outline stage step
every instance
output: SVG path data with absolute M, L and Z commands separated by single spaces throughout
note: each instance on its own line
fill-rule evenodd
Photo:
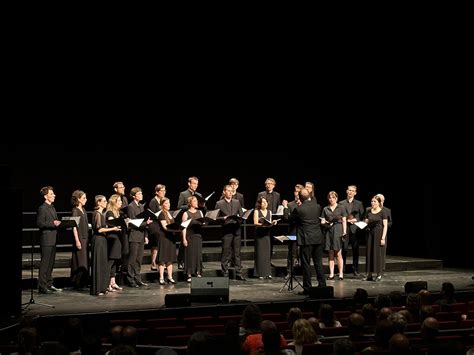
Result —
M 386 261 L 386 271 L 403 271 L 429 269 L 440 269 L 444 266 L 441 260 L 413 258 L 394 256 L 387 256 Z M 53 276 L 55 280 L 55 285 L 61 287 L 68 286 L 70 270 L 71 252 L 58 252 L 56 258 L 55 266 L 53 270 Z M 222 276 L 220 262 L 221 248 L 217 247 L 210 248 L 206 247 L 203 250 L 204 268 L 202 275 L 212 277 Z M 31 282 L 33 282 L 33 289 L 37 287 L 37 279 L 40 254 L 35 252 L 33 260 L 33 277 L 31 277 L 31 254 L 23 254 L 22 289 L 29 289 L 31 286 Z M 272 260 L 273 265 L 272 272 L 272 277 L 284 277 L 287 273 L 287 247 L 283 246 L 275 245 Z M 243 274 L 247 277 L 253 277 L 254 251 L 253 246 L 242 247 L 242 256 Z M 158 277 L 158 271 L 151 271 L 150 258 L 150 250 L 146 248 L 142 270 L 142 279 L 151 282 L 157 281 Z M 175 263 L 173 273 L 173 278 L 178 281 L 186 281 L 186 276 L 181 269 L 179 271 Z M 365 256 L 360 256 L 360 270 L 362 273 L 365 269 Z M 348 275 L 353 278 L 350 268 L 352 261 L 352 257 L 348 255 Z M 323 261 L 325 273 L 328 274 L 327 255 L 324 255 Z M 229 278 L 235 278 L 235 273 L 233 268 L 229 268 Z M 297 266 L 294 270 L 296 275 L 301 275 L 301 268 Z M 365 248 L 361 248 L 361 255 L 365 255 Z M 314 268 L 312 268 L 313 276 L 315 273 Z

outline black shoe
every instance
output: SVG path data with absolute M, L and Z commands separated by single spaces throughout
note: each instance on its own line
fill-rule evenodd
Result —
M 49 291 L 50 290 L 54 292 L 61 292 L 64 290 L 60 288 L 56 288 L 56 287 L 52 285 L 49 287 Z
M 334 280 L 335 276 L 330 277 L 329 275 L 327 278 L 327 280 Z
M 353 275 L 356 276 L 360 276 L 361 275 L 358 270 L 354 270 Z
M 309 291 L 308 290 L 305 290 L 298 292 L 298 295 L 309 295 Z
M 136 284 L 140 287 L 146 287 L 150 286 L 148 284 L 141 281 L 136 281 Z
M 45 289 L 41 288 L 37 291 L 40 293 L 45 294 L 51 294 L 55 292 L 49 289 Z
M 134 283 L 130 283 L 128 286 L 132 288 L 136 288 L 140 287 L 138 284 Z
M 246 278 L 241 275 L 237 275 L 236 278 L 236 280 L 246 281 Z

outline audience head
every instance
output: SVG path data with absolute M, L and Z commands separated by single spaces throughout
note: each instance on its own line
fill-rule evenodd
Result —
M 324 324 L 327 327 L 333 327 L 334 325 L 335 320 L 333 307 L 329 304 L 322 303 L 320 307 L 319 312 L 319 316 L 320 322 Z
M 290 330 L 291 329 L 295 321 L 303 317 L 301 309 L 297 307 L 293 307 L 292 309 L 291 307 L 287 315 L 287 319 L 289 326 Z
M 188 342 L 188 354 L 192 355 L 193 354 L 208 354 L 212 353 L 213 345 L 213 339 L 211 335 L 208 331 L 198 331 L 193 333 L 190 338 Z
M 276 327 L 274 328 L 268 328 L 262 331 L 262 341 L 264 346 L 264 350 L 265 354 L 270 353 L 278 353 L 280 349 L 280 344 L 281 336 Z
M 348 328 L 349 334 L 354 335 L 360 335 L 364 333 L 365 320 L 363 316 L 361 314 L 354 312 L 355 313 L 351 313 L 348 319 Z
M 393 324 L 397 331 L 397 332 L 402 334 L 404 333 L 407 322 L 405 318 L 401 313 L 397 312 L 398 313 L 393 313 L 389 315 L 387 319 Z
M 295 344 L 299 345 L 308 344 L 313 344 L 318 341 L 318 336 L 309 321 L 303 318 L 300 318 L 295 321 L 292 327 L 292 331 Z
M 398 291 L 391 291 L 389 295 L 390 301 L 391 306 L 396 307 L 400 307 L 404 305 L 402 294 L 402 292 Z
M 122 343 L 126 345 L 129 345 L 135 347 L 137 343 L 138 333 L 138 329 L 132 326 L 127 326 L 125 327 L 124 327 L 121 334 L 122 336 Z
M 309 318 L 308 319 L 309 322 L 318 336 L 320 333 L 319 319 L 318 319 L 314 317 L 311 317 Z
M 431 292 L 425 289 L 423 289 L 419 291 L 418 294 L 420 297 L 420 301 L 422 305 L 428 305 L 432 304 L 431 296 L 432 296 Z
M 365 289 L 361 288 L 357 288 L 354 294 L 353 298 L 355 305 L 356 308 L 361 308 L 364 304 L 368 303 L 368 293 Z
M 421 331 L 420 331 L 422 339 L 427 340 L 432 340 L 438 335 L 439 331 L 439 322 L 433 317 L 427 317 L 423 322 L 421 327 Z
M 352 341 L 347 338 L 341 338 L 334 341 L 333 346 L 333 351 L 335 355 L 353 355 L 355 352 L 354 345 Z
M 389 343 L 389 350 L 391 354 L 406 354 L 410 352 L 410 344 L 409 340 L 404 334 L 396 333 L 390 338 Z
M 241 323 L 244 329 L 260 329 L 260 323 L 262 322 L 262 318 L 261 311 L 258 305 L 252 303 L 247 306 L 246 307 L 243 312 L 243 315 Z

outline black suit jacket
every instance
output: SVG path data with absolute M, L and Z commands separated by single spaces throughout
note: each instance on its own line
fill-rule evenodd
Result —
M 295 208 L 290 216 L 290 221 L 296 224 L 297 228 L 297 240 L 298 244 L 303 246 L 308 245 L 323 244 L 323 234 L 320 226 L 321 206 L 313 200 L 311 201 L 307 200 Z
M 188 205 L 188 198 L 194 195 L 198 195 L 198 196 L 202 197 L 201 193 L 195 191 L 193 195 L 189 189 L 186 190 L 180 193 L 178 202 L 177 209 L 186 209 L 187 211 Z
M 344 200 L 340 202 L 340 204 L 345 207 L 346 211 L 348 215 L 350 214 L 359 221 L 363 220 L 364 216 L 364 208 L 362 202 L 358 200 L 354 199 L 353 198 L 352 205 L 349 203 L 347 199 Z M 351 233 L 356 233 L 358 229 L 359 228 L 355 225 L 348 222 L 347 225 L 350 229 Z
M 55 209 L 53 205 L 50 205 L 45 202 L 38 208 L 37 217 L 37 225 L 40 230 L 40 245 L 45 247 L 54 246 L 56 245 L 57 235 L 57 228 L 54 224 L 54 220 L 58 220 L 57 214 Z
M 280 195 L 277 191 L 272 191 L 272 193 L 268 193 L 265 189 L 265 191 L 259 192 L 257 197 L 257 201 L 262 195 L 267 200 L 268 204 L 268 208 L 274 215 L 277 211 L 278 207 L 281 203 Z
M 141 223 L 140 227 L 136 227 L 136 226 L 130 223 L 128 226 L 129 232 L 129 242 L 144 242 L 146 227 L 146 219 Z M 144 205 L 140 204 L 138 206 L 134 200 L 128 205 L 127 214 L 130 219 L 135 219 L 137 215 L 144 211 Z

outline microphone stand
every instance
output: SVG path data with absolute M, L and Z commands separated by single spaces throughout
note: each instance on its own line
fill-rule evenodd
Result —
M 22 308 L 24 306 L 23 311 L 27 309 L 30 305 L 34 304 L 47 307 L 54 308 L 56 307 L 53 305 L 37 302 L 35 301 L 34 296 L 34 264 L 34 250 L 35 242 L 34 244 L 35 239 L 34 234 L 31 241 L 30 267 L 30 298 L 28 302 L 21 304 Z
M 286 285 L 289 291 L 293 291 L 298 285 L 303 288 L 301 284 L 297 279 L 294 274 L 293 257 L 293 248 L 295 241 L 290 240 L 289 243 L 289 250 L 288 252 L 291 256 L 291 261 L 289 267 L 289 276 L 288 278 L 280 289 L 279 292 L 281 293 L 283 289 L 284 289 Z M 293 285 L 293 280 L 295 281 L 297 285 Z

